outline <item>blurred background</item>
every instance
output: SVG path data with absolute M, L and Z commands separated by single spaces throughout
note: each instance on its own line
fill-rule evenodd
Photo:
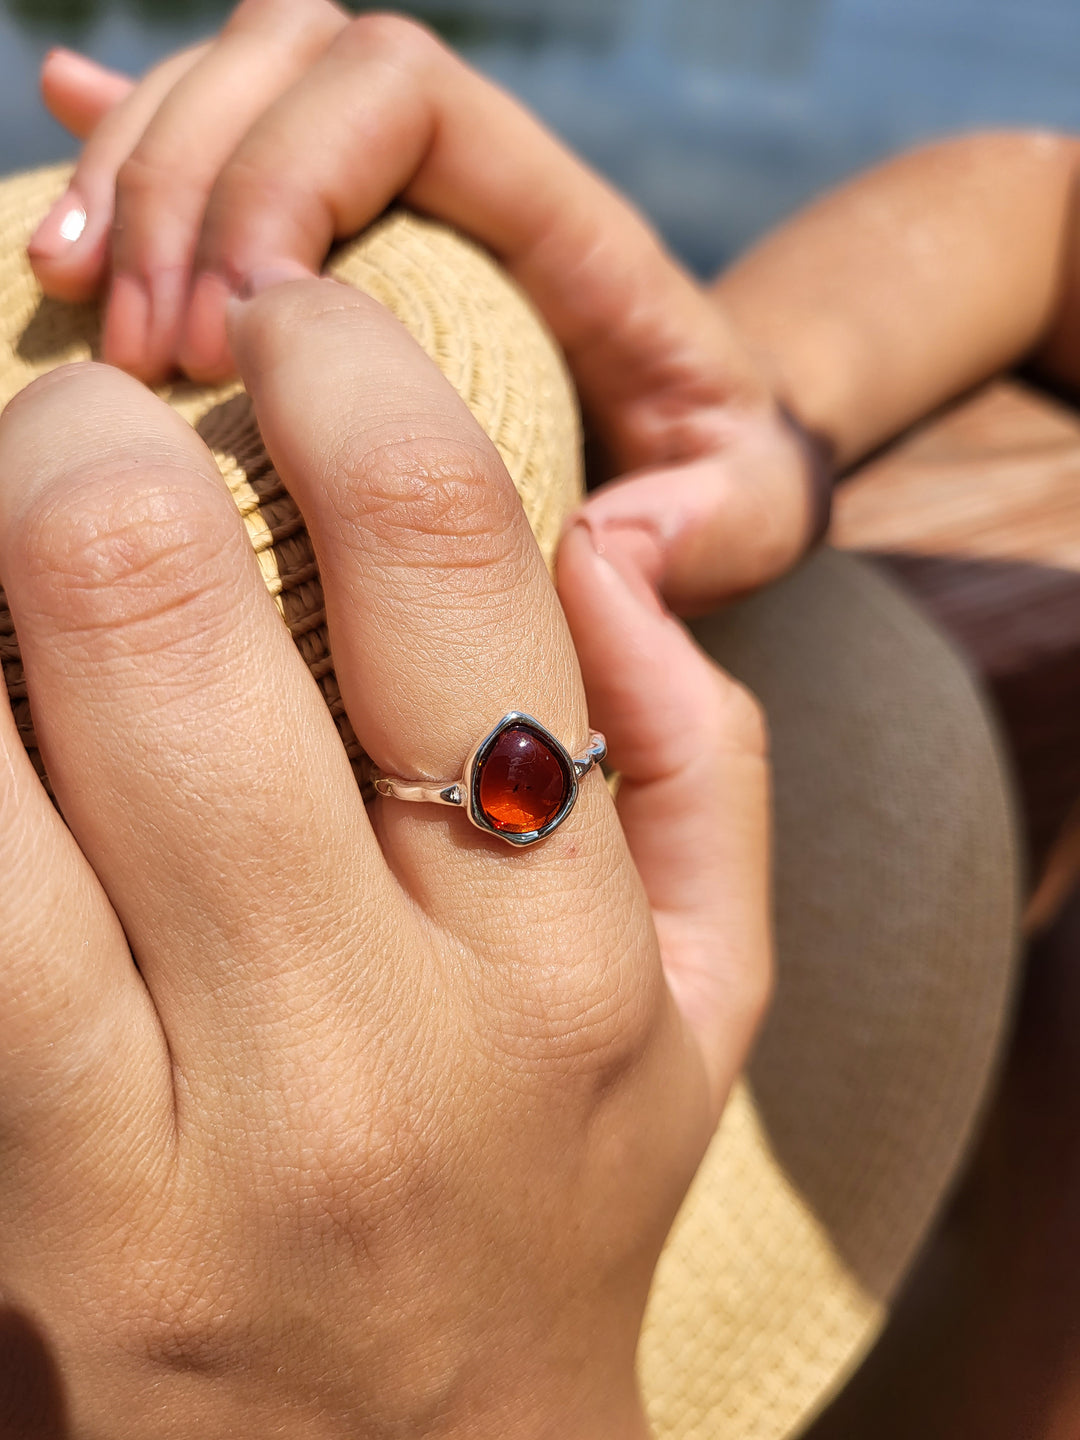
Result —
M 875 557 L 935 616 L 977 671 L 995 703 L 1016 776 L 1033 891 L 1030 946 L 1010 1053 L 964 1178 L 901 1296 L 885 1335 L 856 1379 L 806 1439 L 1075 1440 L 1080 1430 L 1080 886 L 1080 410 L 1032 388 L 1029 378 L 988 385 L 866 465 L 838 494 L 833 542 Z M 699 273 L 709 273 L 820 189 L 874 160 L 936 135 L 995 126 L 1044 126 L 1080 132 L 1080 0 L 418 0 L 399 7 L 432 25 L 479 67 L 517 94 L 648 211 L 675 250 Z M 36 94 L 39 63 L 51 45 L 69 45 L 131 75 L 219 27 L 233 0 L 0 0 L 0 173 L 71 156 L 75 145 L 46 115 Z
M 530 103 L 566 139 L 638 200 L 688 264 L 707 273 L 821 187 L 878 157 L 934 134 L 992 125 L 1041 125 L 1080 130 L 1080 0 L 423 0 L 398 6 L 433 25 L 480 67 Z M 39 61 L 51 45 L 69 45 L 135 75 L 161 56 L 214 30 L 231 7 L 230 0 L 0 0 L 0 173 L 70 155 L 74 146 L 41 108 L 35 84 Z

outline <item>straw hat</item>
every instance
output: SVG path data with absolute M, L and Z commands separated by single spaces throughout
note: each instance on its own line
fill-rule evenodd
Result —
M 777 1000 L 747 1075 L 737 1088 L 662 1257 L 647 1317 L 639 1366 L 650 1413 L 660 1440 L 774 1440 L 795 1435 L 837 1389 L 869 1347 L 962 1159 L 991 1075 L 1009 999 L 1017 933 L 1017 861 L 1008 790 L 991 724 L 968 674 L 946 644 L 879 575 L 848 557 L 825 551 L 778 586 L 697 626 L 700 640 L 764 699 L 776 758 L 779 979 Z M 330 270 L 387 303 L 442 368 L 500 450 L 548 560 L 582 483 L 574 397 L 562 361 L 522 296 L 478 249 L 432 222 L 395 213 L 337 254 Z M 343 713 L 329 653 L 317 573 L 300 517 L 266 458 L 243 391 L 176 385 L 164 393 L 210 445 L 245 521 L 268 585 L 335 716 L 362 783 L 365 763 Z M 43 370 L 93 353 L 95 312 L 43 301 L 24 257 L 25 243 L 68 173 L 59 167 L 0 181 L 0 404 Z M 0 607 L 0 659 L 24 740 L 35 752 L 11 617 Z

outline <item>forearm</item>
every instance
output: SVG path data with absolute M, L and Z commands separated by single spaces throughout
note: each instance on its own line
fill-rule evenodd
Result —
M 714 290 L 738 329 L 773 374 L 777 390 L 805 425 L 831 442 L 839 466 L 846 466 L 949 398 L 1026 357 L 1037 356 L 1056 379 L 1080 384 L 1080 240 L 1074 232 L 1079 220 L 1080 141 L 1048 134 L 987 134 L 943 142 L 905 155 L 849 182 L 785 224 L 718 278 Z

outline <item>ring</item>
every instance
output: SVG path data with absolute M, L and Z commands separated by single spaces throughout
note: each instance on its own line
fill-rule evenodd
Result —
M 464 808 L 473 825 L 515 846 L 528 846 L 547 837 L 567 818 L 577 800 L 580 779 L 606 757 L 606 741 L 599 732 L 591 732 L 585 752 L 575 757 L 535 718 L 517 711 L 506 714 L 470 753 L 460 779 L 441 782 L 413 781 L 376 771 L 372 780 L 377 793 L 403 800 L 443 804 Z

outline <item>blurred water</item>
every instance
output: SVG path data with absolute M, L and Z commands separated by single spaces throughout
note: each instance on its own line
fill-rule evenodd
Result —
M 699 270 L 710 270 L 810 194 L 862 164 L 930 135 L 989 125 L 1041 125 L 1080 130 L 1080 0 L 424 0 L 404 7 L 439 27 L 476 64 L 509 86 L 649 211 L 675 247 Z M 70 141 L 43 113 L 36 95 L 36 69 L 50 44 L 69 44 L 135 74 L 158 57 L 214 29 L 230 6 L 220 0 L 0 0 L 0 172 L 73 153 Z

